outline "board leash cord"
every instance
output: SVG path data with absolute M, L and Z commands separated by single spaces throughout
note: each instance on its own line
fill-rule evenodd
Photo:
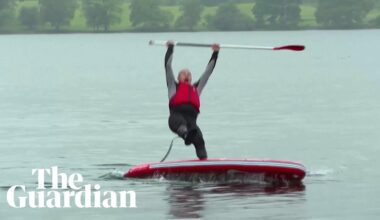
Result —
M 179 139 L 179 136 L 177 136 L 173 138 L 171 142 L 168 150 L 164 157 L 162 158 L 160 162 L 164 162 L 166 158 L 167 158 L 170 153 L 174 143 L 174 139 L 175 141 L 178 137 Z

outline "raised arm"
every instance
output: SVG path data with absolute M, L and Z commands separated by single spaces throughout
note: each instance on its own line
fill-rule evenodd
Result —
M 194 85 L 197 89 L 198 94 L 201 95 L 201 93 L 207 82 L 213 71 L 216 64 L 220 47 L 218 44 L 214 44 L 212 47 L 213 51 L 213 53 L 209 62 L 204 72 L 201 76 L 200 78 Z
M 174 75 L 172 68 L 172 64 L 171 66 L 173 55 L 174 45 L 170 40 L 167 44 L 168 49 L 167 50 L 165 57 L 165 63 L 166 79 L 168 90 L 168 96 L 170 100 L 174 95 L 176 92 L 176 83 Z

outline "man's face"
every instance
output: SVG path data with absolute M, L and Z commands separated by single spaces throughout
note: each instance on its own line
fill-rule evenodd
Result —
M 191 72 L 187 69 L 183 69 L 185 70 L 181 70 L 178 76 L 178 81 L 182 83 L 192 84 L 191 83 L 192 79 Z

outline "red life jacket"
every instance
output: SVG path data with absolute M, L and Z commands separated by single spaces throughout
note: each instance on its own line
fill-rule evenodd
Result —
M 180 82 L 177 87 L 176 94 L 170 99 L 169 106 L 170 108 L 179 106 L 180 105 L 185 104 L 189 104 L 193 106 L 199 113 L 200 109 L 200 102 L 199 95 L 196 88 L 193 86 L 189 84 Z

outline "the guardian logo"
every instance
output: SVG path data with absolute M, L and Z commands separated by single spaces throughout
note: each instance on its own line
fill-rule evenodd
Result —
M 73 207 L 84 208 L 136 208 L 136 193 L 133 191 L 121 191 L 117 192 L 111 191 L 101 191 L 101 186 L 98 184 L 93 185 L 89 184 L 83 185 L 83 175 L 76 173 L 69 175 L 58 172 L 58 167 L 53 167 L 50 169 L 32 169 L 32 175 L 37 175 L 38 185 L 36 189 L 29 192 L 24 185 L 16 185 L 9 188 L 7 194 L 7 201 L 10 207 L 15 208 L 24 208 L 28 207 L 33 208 L 69 208 Z M 47 189 L 45 185 L 45 178 L 50 178 L 52 186 Z

